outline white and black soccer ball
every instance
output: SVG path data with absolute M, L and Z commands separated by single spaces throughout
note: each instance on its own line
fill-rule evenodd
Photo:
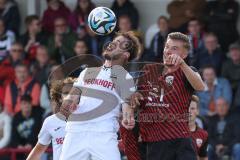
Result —
M 90 13 L 88 17 L 88 24 L 91 30 L 95 33 L 99 35 L 105 35 L 109 34 L 113 31 L 116 26 L 116 21 L 117 23 L 116 17 L 113 11 L 110 9 L 106 7 L 98 7 L 94 9 L 90 12 Z

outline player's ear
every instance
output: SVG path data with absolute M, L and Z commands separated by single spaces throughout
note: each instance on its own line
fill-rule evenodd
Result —
M 181 58 L 186 59 L 188 55 L 188 50 L 186 49 L 184 49 L 184 52 L 182 56 L 184 56 Z
M 126 60 L 127 59 L 128 60 L 130 56 L 130 53 L 128 52 L 124 52 L 123 54 Z

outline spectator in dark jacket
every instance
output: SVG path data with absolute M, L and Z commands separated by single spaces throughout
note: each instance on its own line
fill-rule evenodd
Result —
M 74 56 L 74 52 L 73 47 L 74 49 L 75 42 L 77 39 L 77 35 L 73 32 L 70 29 L 65 18 L 61 17 L 59 17 L 55 19 L 54 24 L 54 34 L 49 38 L 48 43 L 48 47 L 50 58 L 58 63 L 62 63 L 66 60 Z
M 44 46 L 38 46 L 37 50 L 36 51 L 36 61 L 32 64 L 31 68 L 32 74 L 35 79 L 37 79 L 41 86 L 45 83 L 47 83 L 47 81 L 50 71 L 51 66 L 48 52 L 47 48 Z
M 93 32 L 91 30 L 87 25 L 86 30 L 87 28 L 87 34 L 81 39 L 84 39 L 89 47 L 89 53 L 96 56 L 100 57 L 103 55 L 101 55 L 104 45 L 110 41 L 111 39 L 111 37 L 109 36 L 105 36 L 97 35 Z
M 31 95 L 32 99 L 32 103 L 34 106 L 38 106 L 39 105 L 40 93 L 40 86 L 38 82 L 32 77 L 30 76 L 28 66 L 24 64 L 17 64 L 15 68 L 15 72 L 16 78 L 12 82 L 7 85 L 5 95 L 4 105 L 6 110 L 10 115 L 14 115 L 15 114 L 21 110 L 21 105 L 20 100 L 21 96 L 26 95 Z
M 237 89 L 237 86 L 240 81 L 240 45 L 236 43 L 230 45 L 229 50 L 230 59 L 223 64 L 222 71 L 222 76 L 226 78 L 230 81 L 232 87 L 233 93 L 235 93 Z
M 168 24 L 168 18 L 164 16 L 160 16 L 158 19 L 157 24 L 160 31 L 154 35 L 154 36 L 151 42 L 150 49 L 154 55 L 151 55 L 153 59 L 158 62 L 162 62 L 163 61 L 162 56 L 163 58 L 163 51 L 165 42 L 167 38 L 167 36 L 170 31 Z
M 16 2 L 8 0 L 0 0 L 0 17 L 3 18 L 7 30 L 11 30 L 12 31 L 17 35 L 19 34 L 20 24 L 20 15 L 18 7 Z
M 87 21 L 89 13 L 95 8 L 95 4 L 90 0 L 77 0 L 76 8 L 75 9 L 71 15 L 70 18 L 70 25 L 73 30 L 77 33 L 79 38 L 85 37 L 84 36 L 86 33 L 87 35 L 86 30 L 86 26 L 88 23 Z
M 47 10 L 45 10 L 43 15 L 42 22 L 43 27 L 44 31 L 46 31 L 52 33 L 54 32 L 54 23 L 55 19 L 59 17 L 64 17 L 67 21 L 71 13 L 70 12 L 70 11 L 61 0 L 47 0 L 48 6 Z
M 193 18 L 188 22 L 188 26 L 187 27 L 188 33 L 187 33 L 191 42 L 191 49 L 189 53 L 188 60 L 189 64 L 193 66 L 196 61 L 196 54 L 198 54 L 203 48 L 204 50 L 204 33 L 201 28 L 202 28 L 199 20 L 195 18 Z
M 236 41 L 238 38 L 237 23 L 239 11 L 239 4 L 234 0 L 215 0 L 213 1 L 209 1 L 207 4 L 205 14 L 205 18 L 208 31 L 213 32 L 217 35 L 220 44 L 222 48 L 225 53 L 228 49 L 228 46 L 232 43 Z
M 37 141 L 37 135 L 40 129 L 42 122 L 42 110 L 38 107 L 33 107 L 31 103 L 32 100 L 30 95 L 25 95 L 21 97 L 21 110 L 13 117 L 12 126 L 12 135 L 11 142 L 11 146 L 14 147 L 21 149 L 30 149 L 34 146 Z
M 221 71 L 221 66 L 224 59 L 224 55 L 221 49 L 218 45 L 218 41 L 216 36 L 212 33 L 207 33 L 209 34 L 205 34 L 204 38 L 204 42 L 205 48 L 197 53 L 196 62 L 194 66 L 199 69 L 206 65 L 210 65 L 214 66 L 214 67 L 216 71 L 217 75 L 220 75 Z
M 120 15 L 128 15 L 130 17 L 132 24 L 133 29 L 138 29 L 139 21 L 139 15 L 138 11 L 135 7 L 133 3 L 129 0 L 115 0 L 113 3 L 111 8 L 116 15 L 117 19 Z
M 229 107 L 228 103 L 226 102 L 224 98 L 218 98 L 216 101 L 216 109 L 217 115 L 214 116 L 209 119 L 208 134 L 209 132 L 209 145 L 210 143 L 208 154 L 209 152 L 209 160 L 214 160 L 218 158 L 222 158 L 224 156 L 229 156 L 233 154 L 234 158 L 237 160 L 240 158 L 239 137 L 240 134 L 239 129 L 239 121 L 237 117 L 233 116 L 228 113 Z
M 31 15 L 26 17 L 25 22 L 27 28 L 26 32 L 22 35 L 21 35 L 19 40 L 22 44 L 24 47 L 25 52 L 27 53 L 27 57 L 25 57 L 31 61 L 35 60 L 36 52 L 37 47 L 41 44 L 48 44 L 46 43 L 47 39 L 46 37 L 41 30 L 41 26 L 39 17 L 36 15 Z

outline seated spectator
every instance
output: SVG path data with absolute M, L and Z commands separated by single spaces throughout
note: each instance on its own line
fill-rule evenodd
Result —
M 54 23 L 56 19 L 57 18 L 62 17 L 66 19 L 67 21 L 70 16 L 70 11 L 66 6 L 61 0 L 46 0 L 47 2 L 48 8 L 44 11 L 42 20 L 42 24 L 44 31 L 51 33 L 55 32 L 54 31 Z
M 9 53 L 10 52 L 8 57 L 1 63 L 0 64 L 0 68 L 1 72 L 0 73 L 0 79 L 3 83 L 4 86 L 13 80 L 14 80 L 15 76 L 14 68 L 16 65 L 17 64 L 22 62 L 27 64 L 28 63 L 25 59 L 24 61 L 24 56 L 23 47 L 20 43 L 16 42 L 11 46 Z
M 210 65 L 203 67 L 202 70 L 202 75 L 204 82 L 205 80 L 206 87 L 205 91 L 199 92 L 197 92 L 197 94 L 200 99 L 200 115 L 205 116 L 211 116 L 215 114 L 215 102 L 219 97 L 223 97 L 227 102 L 230 106 L 231 105 L 232 99 L 232 92 L 230 84 L 227 79 L 217 77 L 216 74 L 214 67 Z
M 41 26 L 39 17 L 36 15 L 30 15 L 25 18 L 25 24 L 27 29 L 25 33 L 22 35 L 21 35 L 19 40 L 22 44 L 24 46 L 24 50 L 27 54 L 27 58 L 31 61 L 35 60 L 36 53 L 36 49 L 41 43 L 42 45 L 47 44 L 46 42 L 47 38 L 46 37 L 41 30 Z
M 191 49 L 188 57 L 188 61 L 190 65 L 194 65 L 196 60 L 196 54 L 198 54 L 203 48 L 204 50 L 204 42 L 203 37 L 204 39 L 204 34 L 202 30 L 201 29 L 201 25 L 199 20 L 197 19 L 191 19 L 188 23 L 187 29 L 188 31 L 187 33 L 191 42 Z
M 194 65 L 195 67 L 199 69 L 206 65 L 212 64 L 211 65 L 215 68 L 217 75 L 220 75 L 221 70 L 221 66 L 223 62 L 224 58 L 223 53 L 218 45 L 218 41 L 216 36 L 212 33 L 207 33 L 209 34 L 205 34 L 204 39 L 204 44 L 205 48 L 198 53 L 196 55 L 196 62 Z
M 69 28 L 65 19 L 61 17 L 57 18 L 56 18 L 54 22 L 54 34 L 49 38 L 48 43 L 48 47 L 50 58 L 58 63 L 62 63 L 66 60 L 73 56 L 74 56 L 74 50 L 73 50 L 75 42 L 77 39 L 77 35 L 69 29 Z
M 222 76 L 229 80 L 231 84 L 233 92 L 234 93 L 236 92 L 238 83 L 240 82 L 240 45 L 236 43 L 230 45 L 229 50 L 230 59 L 223 64 L 222 71 Z
M 34 78 L 29 75 L 29 70 L 27 65 L 20 63 L 15 66 L 15 75 L 16 77 L 14 81 L 7 85 L 6 90 L 4 104 L 5 108 L 6 106 L 6 111 L 11 115 L 13 115 L 18 112 L 19 112 L 21 108 L 20 105 L 20 100 L 21 96 L 26 95 L 26 94 L 31 95 L 32 99 L 32 105 L 37 106 L 39 105 L 40 91 L 40 86 L 36 81 Z
M 238 34 L 237 27 L 238 18 L 239 10 L 239 3 L 235 0 L 216 0 L 212 1 L 208 1 L 206 6 L 206 10 L 204 11 L 205 15 L 204 17 L 206 25 L 208 31 L 216 34 L 219 40 L 219 42 L 224 52 L 227 52 L 228 48 L 229 45 L 237 40 L 239 36 Z
M 39 46 L 36 51 L 36 62 L 33 63 L 31 67 L 31 71 L 34 78 L 37 79 L 40 84 L 41 85 L 42 85 L 47 82 L 48 77 L 50 72 L 51 64 L 49 63 L 50 61 L 48 51 L 46 47 L 44 46 Z
M 20 23 L 20 15 L 18 7 L 16 2 L 15 2 L 11 0 L 0 0 L 0 16 L 4 21 L 6 30 L 10 30 L 14 32 L 17 36 L 19 35 Z
M 78 38 L 82 38 L 87 34 L 86 31 L 86 26 L 88 23 L 87 21 L 89 13 L 95 8 L 95 4 L 90 0 L 77 0 L 76 8 L 75 9 L 71 15 L 70 20 L 70 25 L 74 31 L 78 34 Z
M 78 39 L 75 44 L 74 48 L 74 52 L 76 56 L 82 56 L 88 54 L 89 54 L 89 49 L 87 45 L 86 41 L 85 41 L 82 39 Z
M 214 116 L 209 118 L 208 129 L 209 137 L 209 141 L 208 154 L 209 160 L 214 160 L 225 157 L 226 159 L 228 156 L 229 160 L 231 155 L 232 155 L 234 160 L 238 160 L 240 155 L 239 140 L 239 135 L 240 135 L 238 123 L 236 122 L 239 122 L 237 117 L 233 116 L 232 116 L 228 113 L 229 107 L 229 105 L 225 99 L 221 97 L 219 97 L 216 101 L 216 113 L 218 113 Z
M 139 15 L 138 11 L 134 5 L 130 0 L 115 0 L 113 3 L 111 8 L 115 14 L 117 18 L 117 19 L 122 15 L 128 15 L 130 17 L 132 24 L 132 28 L 136 30 L 137 28 L 138 30 L 139 20 Z
M 131 30 L 133 30 L 132 25 L 132 23 L 130 17 L 127 15 L 121 15 L 120 17 L 119 15 L 118 22 L 118 28 L 120 32 L 127 32 Z
M 40 107 L 36 107 L 32 106 L 31 102 L 32 100 L 31 96 L 27 95 L 25 95 L 20 98 L 20 102 L 21 108 L 19 112 L 13 117 L 12 126 L 12 133 L 11 143 L 11 147 L 13 147 L 21 149 L 30 149 L 36 144 L 37 140 L 37 136 L 41 127 L 42 121 L 42 112 Z
M 102 65 L 102 63 L 101 59 L 90 54 L 89 53 L 89 49 L 86 42 L 82 39 L 78 39 L 75 44 L 74 51 L 76 56 L 72 62 L 71 61 L 71 66 L 72 70 L 66 72 L 72 72 L 68 75 L 71 77 L 78 77 L 81 71 L 82 71 L 87 67 L 97 67 Z
M 131 19 L 130 18 L 128 15 L 120 15 L 118 21 L 118 31 L 121 32 L 125 32 L 132 31 L 136 34 L 137 34 L 138 37 L 142 37 L 141 33 L 142 35 L 142 33 L 136 29 L 133 28 Z M 111 34 L 111 38 L 112 38 L 115 36 Z
M 158 62 L 162 62 L 163 61 L 162 56 L 163 58 L 163 51 L 165 42 L 167 38 L 167 36 L 170 31 L 169 27 L 168 26 L 168 18 L 164 16 L 160 16 L 158 19 L 157 23 L 160 30 L 153 38 L 150 45 L 150 49 L 154 54 L 155 55 L 151 55 L 153 59 Z
M 52 82 L 56 80 L 63 80 L 64 78 L 64 73 L 62 71 L 60 66 L 58 65 L 55 65 L 51 66 L 49 74 L 49 78 L 47 82 L 46 83 L 42 85 L 41 89 L 40 100 L 40 106 L 44 109 L 44 113 L 43 117 L 45 117 L 51 113 L 52 111 L 50 99 L 50 90 L 49 86 L 51 83 Z
M 7 147 L 10 141 L 11 133 L 11 117 L 3 111 L 3 105 L 0 101 L 0 149 Z
M 8 56 L 8 53 L 11 47 L 11 46 L 15 41 L 15 35 L 12 31 L 8 30 L 5 29 L 5 25 L 3 19 L 0 18 L 0 64 L 1 62 L 4 58 Z
M 83 40 L 86 41 L 88 46 L 89 46 L 89 53 L 96 56 L 100 57 L 103 55 L 101 55 L 103 47 L 103 46 L 111 40 L 111 37 L 110 36 L 106 36 L 96 35 L 87 25 L 86 28 L 87 34 L 81 39 L 85 39 Z
M 168 12 L 170 16 L 169 21 L 169 27 L 175 31 L 186 33 L 187 29 L 187 24 L 189 20 L 195 17 L 196 18 L 201 18 L 206 2 L 205 0 L 193 0 L 195 1 L 189 0 L 174 0 L 170 2 L 167 7 L 167 12 Z
M 48 84 L 51 84 L 52 81 L 59 80 L 63 80 L 65 75 L 64 71 L 63 73 L 63 67 L 62 69 L 61 65 L 55 64 L 53 65 L 52 66 L 50 72 L 49 78 L 48 80 Z

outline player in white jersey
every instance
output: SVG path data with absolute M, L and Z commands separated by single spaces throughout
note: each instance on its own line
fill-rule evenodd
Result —
M 120 153 L 118 148 L 117 133 L 119 126 L 118 119 L 120 115 L 120 111 L 122 108 L 123 117 L 122 124 L 125 128 L 130 129 L 134 127 L 134 113 L 133 109 L 129 104 L 129 100 L 131 95 L 135 90 L 134 82 L 132 78 L 122 66 L 127 62 L 137 56 L 141 49 L 137 37 L 135 37 L 133 32 L 128 32 L 124 33 L 119 33 L 114 39 L 106 48 L 103 53 L 105 60 L 103 67 L 89 68 L 82 71 L 69 94 L 65 99 L 63 103 L 61 113 L 69 116 L 63 112 L 68 112 L 68 107 L 75 108 L 74 112 L 68 118 L 66 129 L 66 134 L 60 159 L 61 160 L 120 160 Z
M 65 133 L 66 121 L 62 120 L 57 117 L 56 114 L 53 114 L 45 119 L 43 123 L 42 127 L 38 136 L 38 141 L 37 143 L 29 155 L 27 159 L 28 160 L 39 160 L 41 156 L 46 150 L 47 149 L 49 144 L 52 142 L 53 154 L 53 160 L 59 160 L 63 142 L 65 135 Z M 56 81 L 55 81 L 51 84 L 50 95 L 53 105 L 52 103 L 54 113 L 59 112 L 62 101 L 62 100 L 66 94 L 67 95 L 72 87 L 73 83 L 74 83 L 74 79 L 70 78 L 66 78 L 65 80 L 61 81 L 62 80 Z

